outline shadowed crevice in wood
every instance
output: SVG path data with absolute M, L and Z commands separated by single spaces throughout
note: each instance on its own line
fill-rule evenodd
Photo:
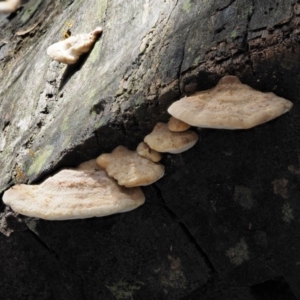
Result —
M 89 57 L 95 46 L 94 44 L 91 49 L 87 53 L 83 53 L 75 64 L 68 65 L 62 76 L 58 90 L 59 92 L 63 90 L 64 87 L 72 77 L 75 73 L 79 72 Z M 100 39 L 102 35 L 102 32 L 98 37 L 98 39 Z

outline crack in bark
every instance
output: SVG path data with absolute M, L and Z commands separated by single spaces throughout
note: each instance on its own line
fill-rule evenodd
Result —
M 69 265 L 62 261 L 58 253 L 39 237 L 25 222 L 27 228 L 29 232 L 36 241 L 56 260 L 65 267 L 80 280 L 81 284 L 82 296 L 82 300 L 86 300 L 86 297 L 84 291 L 84 282 L 83 278 L 72 269 Z
M 178 84 L 178 88 L 181 95 L 180 84 L 180 76 L 182 67 L 183 59 L 184 61 L 185 50 L 185 46 L 188 35 L 189 34 L 187 34 L 183 43 L 183 45 L 181 57 L 179 66 L 177 74 Z M 177 0 L 166 21 L 167 25 L 175 9 L 178 4 L 179 0 Z M 191 26 L 189 26 L 189 28 L 190 29 Z M 189 31 L 188 29 L 188 33 Z
M 182 65 L 184 60 L 185 54 L 185 49 L 187 40 L 191 31 L 192 30 L 190 30 L 193 25 L 191 23 L 189 27 L 188 26 L 187 35 L 185 37 L 183 44 L 183 48 L 182 53 L 181 60 L 178 71 L 177 75 L 178 83 L 178 89 L 180 94 L 182 95 L 181 84 L 180 84 L 182 77 Z
M 247 54 L 249 61 L 249 63 L 253 76 L 255 76 L 255 73 L 253 64 L 251 56 L 251 53 L 248 41 L 249 31 L 249 25 L 254 14 L 255 8 L 255 0 L 252 0 L 252 8 L 251 12 L 248 16 L 248 20 L 245 33 L 244 41 L 246 48 Z
M 222 11 L 229 7 L 230 6 L 235 2 L 237 1 L 235 0 L 231 0 L 229 4 L 221 8 L 217 9 L 217 12 Z
M 225 40 L 219 41 L 216 46 L 213 47 L 205 53 L 205 59 L 200 62 L 196 65 L 186 70 L 182 73 L 182 77 L 186 78 L 192 75 L 195 71 L 204 70 L 211 73 L 217 73 L 221 75 L 227 72 L 232 72 L 231 68 L 235 65 L 240 65 L 241 63 L 248 64 L 251 71 L 254 76 L 255 74 L 248 40 L 249 36 L 249 25 L 255 10 L 255 0 L 252 0 L 251 9 L 247 16 L 247 21 L 245 30 L 242 36 L 241 46 L 234 41 L 231 43 Z M 231 5 L 236 2 L 235 0 L 225 7 L 227 8 Z
M 217 273 L 217 272 L 207 253 L 205 252 L 201 246 L 194 237 L 192 233 L 191 233 L 189 229 L 175 212 L 167 205 L 166 201 L 163 196 L 161 189 L 155 184 L 153 184 L 153 186 L 156 191 L 158 195 L 163 201 L 165 210 L 166 210 L 173 220 L 177 222 L 180 227 L 188 239 L 195 247 L 200 254 L 203 259 L 210 270 L 211 271 L 211 275 Z
M 178 82 L 178 89 L 181 96 L 182 94 L 180 82 L 181 77 L 182 75 L 181 76 L 182 65 L 184 60 L 185 52 L 185 46 L 187 38 L 187 35 L 185 39 L 185 40 L 183 44 L 184 44 L 182 51 L 181 59 L 177 74 Z

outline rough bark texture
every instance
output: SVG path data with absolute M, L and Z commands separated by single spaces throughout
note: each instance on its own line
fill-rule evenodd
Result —
M 0 293 L 7 299 L 215 299 L 300 299 L 300 217 L 299 162 L 300 26 L 300 1 L 216 0 L 150 0 L 133 1 L 113 0 L 41 1 L 29 0 L 13 15 L 0 17 L 0 163 L 0 192 L 14 184 L 37 182 L 61 167 L 75 166 L 121 144 L 133 149 L 153 127 L 156 122 L 167 120 L 166 108 L 174 101 L 185 95 L 214 86 L 220 77 L 226 74 L 237 75 L 243 83 L 263 91 L 271 91 L 294 102 L 293 111 L 275 120 L 248 131 L 196 130 L 200 140 L 193 149 L 178 155 L 165 155 L 166 176 L 157 183 L 144 189 L 147 199 L 146 204 L 134 212 L 101 218 L 60 222 L 49 222 L 16 216 L 2 206 L 1 231 L 11 236 L 0 235 L 1 271 Z M 66 20 L 73 22 L 72 33 L 89 32 L 99 25 L 103 26 L 103 34 L 91 52 L 76 65 L 67 67 L 51 61 L 45 53 L 47 46 L 60 39 Z

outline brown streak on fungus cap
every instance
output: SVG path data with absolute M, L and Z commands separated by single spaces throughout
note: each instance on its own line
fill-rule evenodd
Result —
M 108 175 L 112 177 L 118 181 L 118 184 L 128 187 L 142 186 L 149 185 L 158 180 L 164 175 L 164 166 L 160 164 L 157 164 L 149 160 L 138 155 L 137 152 L 128 150 L 125 146 L 118 146 L 113 150 L 111 154 L 106 153 L 99 156 L 96 160 L 100 167 L 105 168 Z
M 188 124 L 180 120 L 175 118 L 176 117 L 171 116 L 168 123 L 168 129 L 171 131 L 176 132 L 180 132 L 188 130 L 191 126 Z
M 165 152 L 177 154 L 185 151 L 189 149 L 195 145 L 198 139 L 198 135 L 195 132 L 191 131 L 177 132 L 173 132 L 168 129 L 168 124 L 158 122 L 151 133 L 144 138 L 144 142 L 148 144 L 150 148 L 155 150 L 159 152 Z
M 91 160 L 80 165 L 75 169 L 66 169 L 61 171 L 49 178 L 39 185 L 28 185 L 22 184 L 14 186 L 5 192 L 3 196 L 3 200 L 5 204 L 10 206 L 16 212 L 31 217 L 36 217 L 49 220 L 81 219 L 85 218 L 106 216 L 112 214 L 126 212 L 134 209 L 143 204 L 145 200 L 144 194 L 139 187 L 130 189 L 124 187 L 120 187 L 113 179 L 107 176 L 106 172 L 97 165 L 95 160 Z
M 90 51 L 102 32 L 102 28 L 98 26 L 95 30 L 90 33 L 86 34 L 80 34 L 72 36 L 64 40 L 58 42 L 52 45 L 47 48 L 47 53 L 52 59 L 62 63 L 68 64 L 72 64 L 76 63 L 78 59 L 81 54 L 86 53 Z
M 0 4 L 0 13 L 11 13 L 15 11 L 19 8 L 20 4 L 20 0 L 7 0 L 5 1 L 1 1 Z
M 154 162 L 159 162 L 162 158 L 162 154 L 150 148 L 145 142 L 141 142 L 138 146 L 136 150 L 138 154 L 139 155 L 148 159 L 149 159 Z
M 204 91 L 198 92 L 188 97 L 185 97 L 175 102 L 169 107 L 168 112 L 174 117 L 194 126 L 206 128 L 233 129 L 248 129 L 271 120 L 289 111 L 293 106 L 292 102 L 277 96 L 273 93 L 264 93 L 257 91 L 246 85 L 241 83 L 237 77 L 233 76 L 224 76 L 214 88 Z

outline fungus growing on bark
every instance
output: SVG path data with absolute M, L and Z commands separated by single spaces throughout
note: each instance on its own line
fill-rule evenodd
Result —
M 142 186 L 149 185 L 160 179 L 164 174 L 164 166 L 160 164 L 157 164 L 149 160 L 138 155 L 137 152 L 128 150 L 125 146 L 118 146 L 110 153 L 105 153 L 99 156 L 96 160 L 99 166 L 105 169 L 109 176 L 110 176 L 117 180 L 119 184 L 128 187 Z
M 136 150 L 138 154 L 139 155 L 146 158 L 152 160 L 150 161 L 156 162 L 160 161 L 162 158 L 162 154 L 150 148 L 145 142 L 141 142 L 138 146 Z
M 168 129 L 168 124 L 158 122 L 151 133 L 144 138 L 144 142 L 148 144 L 150 148 L 155 150 L 159 152 L 165 152 L 177 154 L 185 151 L 189 149 L 195 145 L 198 139 L 198 135 L 195 132 L 191 131 L 177 132 L 173 132 Z
M 86 53 L 90 51 L 102 32 L 102 28 L 98 26 L 95 30 L 90 33 L 86 34 L 80 34 L 72 36 L 64 40 L 58 42 L 52 45 L 47 48 L 47 54 L 54 60 L 67 64 L 73 64 L 77 62 L 80 55 Z
M 0 13 L 11 13 L 18 9 L 20 5 L 20 0 L 8 0 L 4 1 L 1 1 L 0 4 Z
M 241 83 L 237 77 L 233 76 L 224 76 L 214 88 L 196 93 L 188 97 L 185 97 L 175 102 L 169 107 L 168 111 L 172 116 L 193 126 L 207 128 L 232 129 L 248 129 L 271 120 L 289 111 L 293 106 L 292 102 L 277 96 L 273 93 L 264 93 L 257 91 L 250 87 Z
M 81 219 L 85 218 L 106 216 L 112 214 L 126 212 L 134 209 L 143 204 L 145 200 L 144 194 L 139 187 L 130 189 L 124 187 L 120 187 L 114 180 L 107 176 L 106 172 L 97 165 L 95 160 L 90 160 L 80 165 L 74 169 L 66 169 L 47 179 L 41 185 L 28 185 L 22 184 L 14 186 L 5 192 L 3 196 L 3 202 L 11 207 L 16 212 L 31 217 L 36 217 L 49 220 Z
M 180 132 L 188 130 L 191 126 L 188 124 L 180 120 L 175 118 L 176 117 L 171 116 L 168 123 L 168 129 L 171 131 L 176 132 Z

